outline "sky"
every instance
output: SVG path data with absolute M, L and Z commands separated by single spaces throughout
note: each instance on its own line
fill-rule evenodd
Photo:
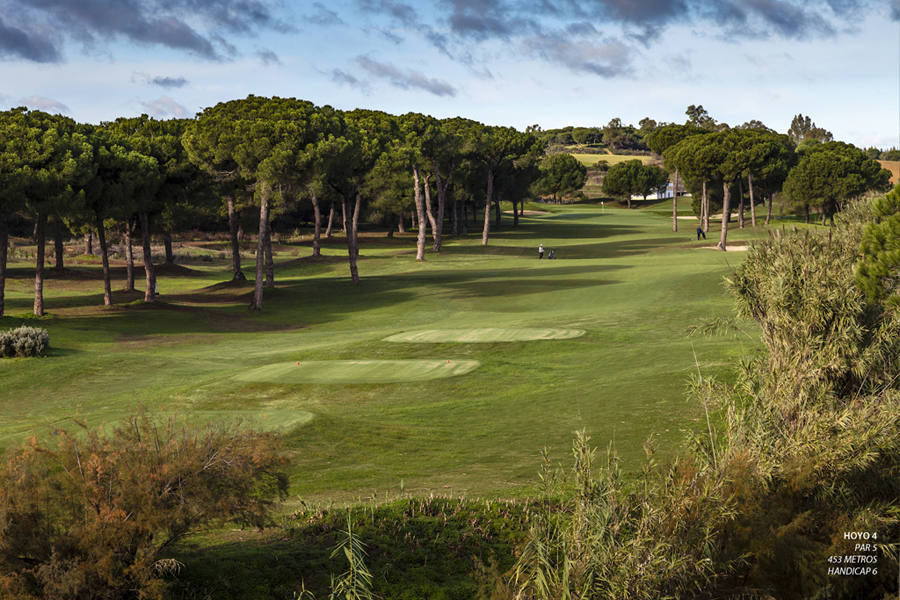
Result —
M 900 0 L 319 0 L 0 0 L 0 108 L 27 106 L 93 123 L 144 113 L 160 118 L 189 117 L 216 103 L 250 95 L 296 97 L 341 109 L 372 108 L 398 114 L 413 111 L 441 117 L 462 116 L 497 125 L 556 127 L 568 125 L 601 126 L 616 117 L 635 125 L 645 116 L 660 122 L 684 122 L 687 105 L 703 105 L 714 119 L 736 126 L 756 118 L 777 131 L 786 132 L 793 116 L 801 112 L 842 140 L 864 147 L 900 147 Z

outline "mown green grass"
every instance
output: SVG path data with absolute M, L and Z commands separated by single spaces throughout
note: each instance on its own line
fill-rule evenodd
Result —
M 509 217 L 484 249 L 478 236 L 446 240 L 444 250 L 416 264 L 413 235 L 363 238 L 358 287 L 350 283 L 341 239 L 327 242 L 321 259 L 310 259 L 308 243 L 278 246 L 275 290 L 267 291 L 262 313 L 247 311 L 251 287 L 220 284 L 230 277 L 226 258 L 162 268 L 159 283 L 161 303 L 143 306 L 140 293 L 115 292 L 116 307 L 102 309 L 102 285 L 96 265 L 79 265 L 62 275 L 51 274 L 45 285 L 48 316 L 33 323 L 50 330 L 52 350 L 50 358 L 0 360 L 0 443 L 13 444 L 32 434 L 44 435 L 79 416 L 90 424 L 113 423 L 140 409 L 195 420 L 243 419 L 258 427 L 281 430 L 292 453 L 292 494 L 308 498 L 348 500 L 379 490 L 397 490 L 402 480 L 408 492 L 508 496 L 528 492 L 535 480 L 540 448 L 550 446 L 557 457 L 567 456 L 574 430 L 586 428 L 600 447 L 613 442 L 628 469 L 640 465 L 643 442 L 652 434 L 664 455 L 676 451 L 685 429 L 699 426 L 700 408 L 683 393 L 697 361 L 704 376 L 726 377 L 739 358 L 756 345 L 749 337 L 688 337 L 690 326 L 733 314 L 722 281 L 742 259 L 742 253 L 701 250 L 715 241 L 693 241 L 693 226 L 673 234 L 670 221 L 650 207 L 631 210 L 583 204 L 543 207 L 551 214 L 522 218 L 514 231 Z M 445 360 L 481 362 L 477 369 L 450 378 L 379 383 L 242 381 L 239 375 L 297 361 Z M 409 343 L 385 342 L 388 336 L 412 330 L 553 328 L 585 330 L 583 337 L 532 341 Z M 0 327 L 17 326 L 30 312 L 33 266 L 14 260 L 7 289 L 7 316 Z M 734 241 L 765 237 L 765 230 L 733 230 Z M 557 261 L 537 260 L 537 244 L 557 250 Z M 114 288 L 121 289 L 125 274 L 118 267 Z
M 444 342 L 467 343 L 482 343 L 566 339 L 578 337 L 586 333 L 582 330 L 573 329 L 537 328 L 483 328 L 481 329 L 445 329 L 410 331 L 397 334 L 387 337 L 384 341 L 406 343 L 440 343 Z
M 448 358 L 437 360 L 333 360 L 323 361 L 311 360 L 282 363 L 275 363 L 240 373 L 235 376 L 236 380 L 244 382 L 262 382 L 286 385 L 309 383 L 389 383 L 422 381 L 463 375 L 477 368 L 480 362 L 471 360 L 453 360 Z

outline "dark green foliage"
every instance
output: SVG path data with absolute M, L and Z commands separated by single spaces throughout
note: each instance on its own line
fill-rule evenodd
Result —
M 833 140 L 832 133 L 816 125 L 809 116 L 805 116 L 801 114 L 796 114 L 793 119 L 787 134 L 796 146 L 805 141 L 824 142 L 829 142 Z
M 171 545 L 199 526 L 229 521 L 259 527 L 270 523 L 269 514 L 275 499 L 284 495 L 288 483 L 279 470 L 284 464 L 272 435 L 218 426 L 192 427 L 170 420 L 161 426 L 145 418 L 134 418 L 108 434 L 99 429 L 76 433 L 56 429 L 54 445 L 32 440 L 19 449 L 8 453 L 0 471 L 0 597 L 12 600 L 167 599 L 168 581 L 183 565 L 169 555 Z
M 0 333 L 0 357 L 30 357 L 45 356 L 49 347 L 49 334 L 45 329 L 23 326 Z
M 556 201 L 579 190 L 583 187 L 587 174 L 587 168 L 570 154 L 552 154 L 545 157 L 540 165 L 540 178 L 534 184 L 534 189 L 537 194 L 550 196 Z
M 640 195 L 645 197 L 654 191 L 663 187 L 668 181 L 668 175 L 663 169 L 654 165 L 645 165 L 638 159 L 622 162 L 610 167 L 603 180 L 603 192 L 612 196 L 624 197 L 630 208 L 632 195 Z
M 646 446 L 648 462 L 636 481 L 628 481 L 619 470 L 618 461 L 610 449 L 600 469 L 595 468 L 596 450 L 589 446 L 590 438 L 580 432 L 573 446 L 574 465 L 567 471 L 554 471 L 546 457 L 541 476 L 544 492 L 544 501 L 531 512 L 527 541 L 520 552 L 513 579 L 517 600 L 555 600 L 561 598 L 600 600 L 678 598 L 703 597 L 728 570 L 715 555 L 717 539 L 732 516 L 728 507 L 727 479 L 708 468 L 700 469 L 689 460 L 661 467 L 655 462 L 651 443 Z
M 820 208 L 824 216 L 831 217 L 838 211 L 847 200 L 854 199 L 871 190 L 886 191 L 889 186 L 890 172 L 882 168 L 878 162 L 867 157 L 864 152 L 851 145 L 840 142 L 828 142 L 801 147 L 799 162 L 789 173 L 784 183 L 784 192 L 797 209 L 808 210 L 811 206 Z
M 720 124 L 710 116 L 707 110 L 701 105 L 689 105 L 685 112 L 688 118 L 686 125 L 689 125 L 699 129 L 710 131 L 715 131 L 728 128 L 727 124 Z
M 494 581 L 501 581 L 515 561 L 514 549 L 522 539 L 526 524 L 524 502 L 433 497 L 408 498 L 382 503 L 360 503 L 352 510 L 349 527 L 366 549 L 365 563 L 372 575 L 372 590 L 377 597 L 387 600 L 418 600 L 424 598 L 448 600 L 472 600 Z M 285 518 L 284 530 L 263 544 L 225 544 L 200 551 L 186 548 L 176 556 L 193 567 L 183 573 L 182 588 L 201 598 L 211 596 L 221 600 L 252 600 L 287 599 L 303 585 L 319 598 L 327 598 L 332 585 L 331 577 L 346 570 L 348 563 L 342 556 L 331 557 L 337 543 L 347 539 L 348 514 L 346 509 L 309 506 Z M 222 577 L 223 572 L 232 573 L 230 577 Z
M 895 308 L 900 307 L 900 186 L 893 189 L 886 197 L 875 200 L 873 206 L 875 221 L 867 225 L 863 232 L 861 246 L 862 256 L 857 266 L 857 281 L 870 299 L 886 301 Z
M 680 124 L 669 124 L 658 127 L 648 134 L 645 139 L 647 144 L 653 152 L 662 155 L 669 147 L 673 146 L 682 140 L 693 135 L 698 135 L 707 131 L 692 124 L 678 125 Z
M 737 517 L 727 539 L 726 552 L 748 555 L 747 582 L 757 588 L 769 590 L 777 597 L 817 597 L 827 583 L 833 597 L 880 599 L 889 589 L 896 593 L 896 555 L 880 554 L 878 576 L 863 578 L 826 578 L 827 556 L 850 553 L 843 531 L 876 531 L 888 542 L 897 524 L 897 499 L 900 495 L 900 387 L 897 376 L 900 357 L 900 316 L 868 298 L 857 285 L 853 266 L 859 257 L 860 237 L 872 214 L 867 205 L 857 205 L 848 210 L 847 220 L 828 234 L 783 236 L 753 248 L 731 282 L 741 313 L 760 323 L 766 353 L 747 364 L 738 387 L 721 397 L 725 430 L 709 453 L 738 470 L 734 492 Z
M 601 128 L 595 127 L 584 127 L 568 126 L 563 128 L 542 130 L 537 126 L 529 126 L 526 130 L 527 133 L 533 133 L 542 141 L 549 145 L 558 146 L 569 146 L 577 144 L 600 146 L 603 142 L 603 134 Z
M 603 129 L 603 141 L 613 152 L 630 151 L 645 151 L 649 149 L 644 142 L 640 133 L 631 125 L 624 125 L 620 118 L 613 118 L 609 122 Z

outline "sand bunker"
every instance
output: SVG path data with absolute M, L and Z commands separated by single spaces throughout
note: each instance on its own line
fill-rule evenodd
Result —
M 584 330 L 551 328 L 484 328 L 480 329 L 442 329 L 404 332 L 387 337 L 384 341 L 407 343 L 444 343 L 448 342 L 473 343 L 504 342 L 569 339 L 584 335 Z
M 726 245 L 726 251 L 747 251 L 749 247 L 746 245 Z M 699 248 L 701 249 L 719 250 L 718 246 L 703 246 Z
M 284 384 L 322 383 L 387 383 L 420 381 L 457 376 L 471 372 L 479 366 L 481 362 L 474 360 L 456 360 L 452 359 L 436 360 L 344 360 L 304 361 L 272 364 L 250 370 L 235 376 L 238 381 Z

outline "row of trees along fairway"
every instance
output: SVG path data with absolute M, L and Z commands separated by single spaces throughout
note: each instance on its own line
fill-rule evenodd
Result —
M 757 226 L 756 205 L 761 202 L 767 206 L 765 225 L 771 222 L 773 196 L 782 191 L 791 208 L 805 211 L 807 223 L 811 206 L 821 209 L 823 225 L 848 200 L 859 197 L 869 191 L 883 191 L 889 188 L 890 173 L 858 148 L 848 144 L 831 141 L 831 134 L 800 114 L 796 116 L 787 135 L 775 132 L 758 121 L 751 121 L 734 128 L 710 118 L 702 106 L 692 106 L 687 109 L 688 121 L 684 124 L 663 124 L 647 134 L 645 141 L 652 151 L 662 156 L 666 169 L 673 174 L 674 185 L 672 231 L 678 231 L 677 206 L 677 190 L 680 179 L 695 199 L 694 208 L 704 232 L 708 231 L 711 208 L 722 209 L 720 240 L 717 247 L 725 250 L 729 222 L 734 208 L 732 197 L 737 194 L 738 227 L 743 228 L 745 219 L 745 184 L 748 191 L 751 226 Z M 641 194 L 642 167 L 635 161 L 628 165 L 624 163 L 610 169 L 607 178 L 614 176 L 604 189 L 616 194 Z M 651 178 L 649 173 L 643 176 L 646 181 Z
M 167 263 L 173 263 L 172 235 L 201 220 L 218 220 L 219 211 L 227 215 L 234 281 L 244 280 L 239 241 L 241 211 L 258 211 L 255 288 L 250 308 L 262 308 L 264 287 L 274 287 L 274 263 L 272 257 L 272 218 L 307 202 L 313 207 L 315 222 L 313 254 L 319 256 L 324 216 L 322 206 L 330 206 L 325 237 L 330 237 L 337 208 L 346 238 L 351 279 L 358 282 L 359 225 L 362 218 L 405 231 L 407 217 L 418 230 L 417 260 L 424 260 L 427 229 L 430 225 L 434 251 L 440 251 L 448 212 L 454 235 L 466 229 L 466 215 L 483 205 L 482 245 L 488 245 L 492 207 L 495 211 L 494 227 L 501 226 L 500 200 L 514 204 L 514 227 L 533 184 L 550 170 L 541 166 L 544 144 L 531 134 L 461 118 L 442 120 L 414 113 L 398 116 L 371 110 L 340 111 L 292 98 L 249 97 L 206 108 L 193 119 L 156 120 L 145 115 L 96 125 L 80 124 L 68 118 L 20 108 L 0 113 L 0 311 L 2 315 L 10 224 L 31 223 L 37 248 L 34 313 L 44 315 L 43 294 L 45 238 L 49 224 L 56 243 L 56 269 L 63 270 L 64 240 L 72 234 L 85 235 L 85 253 L 91 253 L 93 234 L 99 242 L 104 282 L 104 304 L 113 302 L 109 236 L 122 239 L 126 261 L 126 290 L 134 291 L 133 238 L 140 232 L 145 278 L 144 301 L 155 301 L 157 286 L 151 251 L 151 235 L 162 233 Z M 572 181 L 542 184 L 554 194 L 572 190 Z
M 144 301 L 153 302 L 158 294 L 151 245 L 152 234 L 162 234 L 167 263 L 173 263 L 172 235 L 202 221 L 217 223 L 227 215 L 234 281 L 244 281 L 240 250 L 241 219 L 250 219 L 258 231 L 255 256 L 255 288 L 250 308 L 262 309 L 264 288 L 275 286 L 272 219 L 296 217 L 300 206 L 311 206 L 314 218 L 313 255 L 320 256 L 325 206 L 329 207 L 324 236 L 329 238 L 337 213 L 346 239 L 351 280 L 358 283 L 359 230 L 361 220 L 405 232 L 407 221 L 418 230 L 416 260 L 425 260 L 427 229 L 431 229 L 433 252 L 440 252 L 448 219 L 454 235 L 467 232 L 467 221 L 482 210 L 482 245 L 488 245 L 491 229 L 501 226 L 501 200 L 512 203 L 514 228 L 530 194 L 561 200 L 583 186 L 587 171 L 568 154 L 544 155 L 546 142 L 534 126 L 524 133 L 510 127 L 488 126 L 465 118 L 440 119 L 412 112 L 401 116 L 361 109 L 346 112 L 292 98 L 250 96 L 205 109 L 193 119 L 155 120 L 146 115 L 94 125 L 76 123 L 70 118 L 19 108 L 0 113 L 0 312 L 2 316 L 9 228 L 28 222 L 36 245 L 34 314 L 44 315 L 43 293 L 46 232 L 54 238 L 57 270 L 63 270 L 65 237 L 84 234 L 87 254 L 94 234 L 98 239 L 103 272 L 105 306 L 113 303 L 110 267 L 110 238 L 121 240 L 126 262 L 126 291 L 135 291 L 133 240 L 139 231 L 145 278 Z M 744 182 L 749 192 L 750 219 L 755 226 L 757 201 L 768 202 L 766 224 L 771 220 L 772 196 L 781 190 L 796 209 L 821 208 L 824 222 L 848 199 L 886 186 L 890 174 L 854 146 L 831 141 L 831 134 L 798 114 L 788 135 L 780 135 L 754 120 L 734 129 L 711 118 L 701 106 L 691 106 L 686 125 L 641 121 L 641 136 L 647 146 L 662 157 L 677 189 L 681 180 L 692 193 L 703 230 L 708 230 L 711 208 L 723 208 L 720 247 L 724 251 L 734 192 L 739 196 L 738 226 L 744 225 Z M 645 195 L 667 184 L 666 171 L 634 160 L 611 167 L 604 180 L 604 189 L 612 195 Z M 673 199 L 673 231 L 677 231 L 677 193 Z M 608 137 L 621 125 L 616 119 L 603 132 Z

